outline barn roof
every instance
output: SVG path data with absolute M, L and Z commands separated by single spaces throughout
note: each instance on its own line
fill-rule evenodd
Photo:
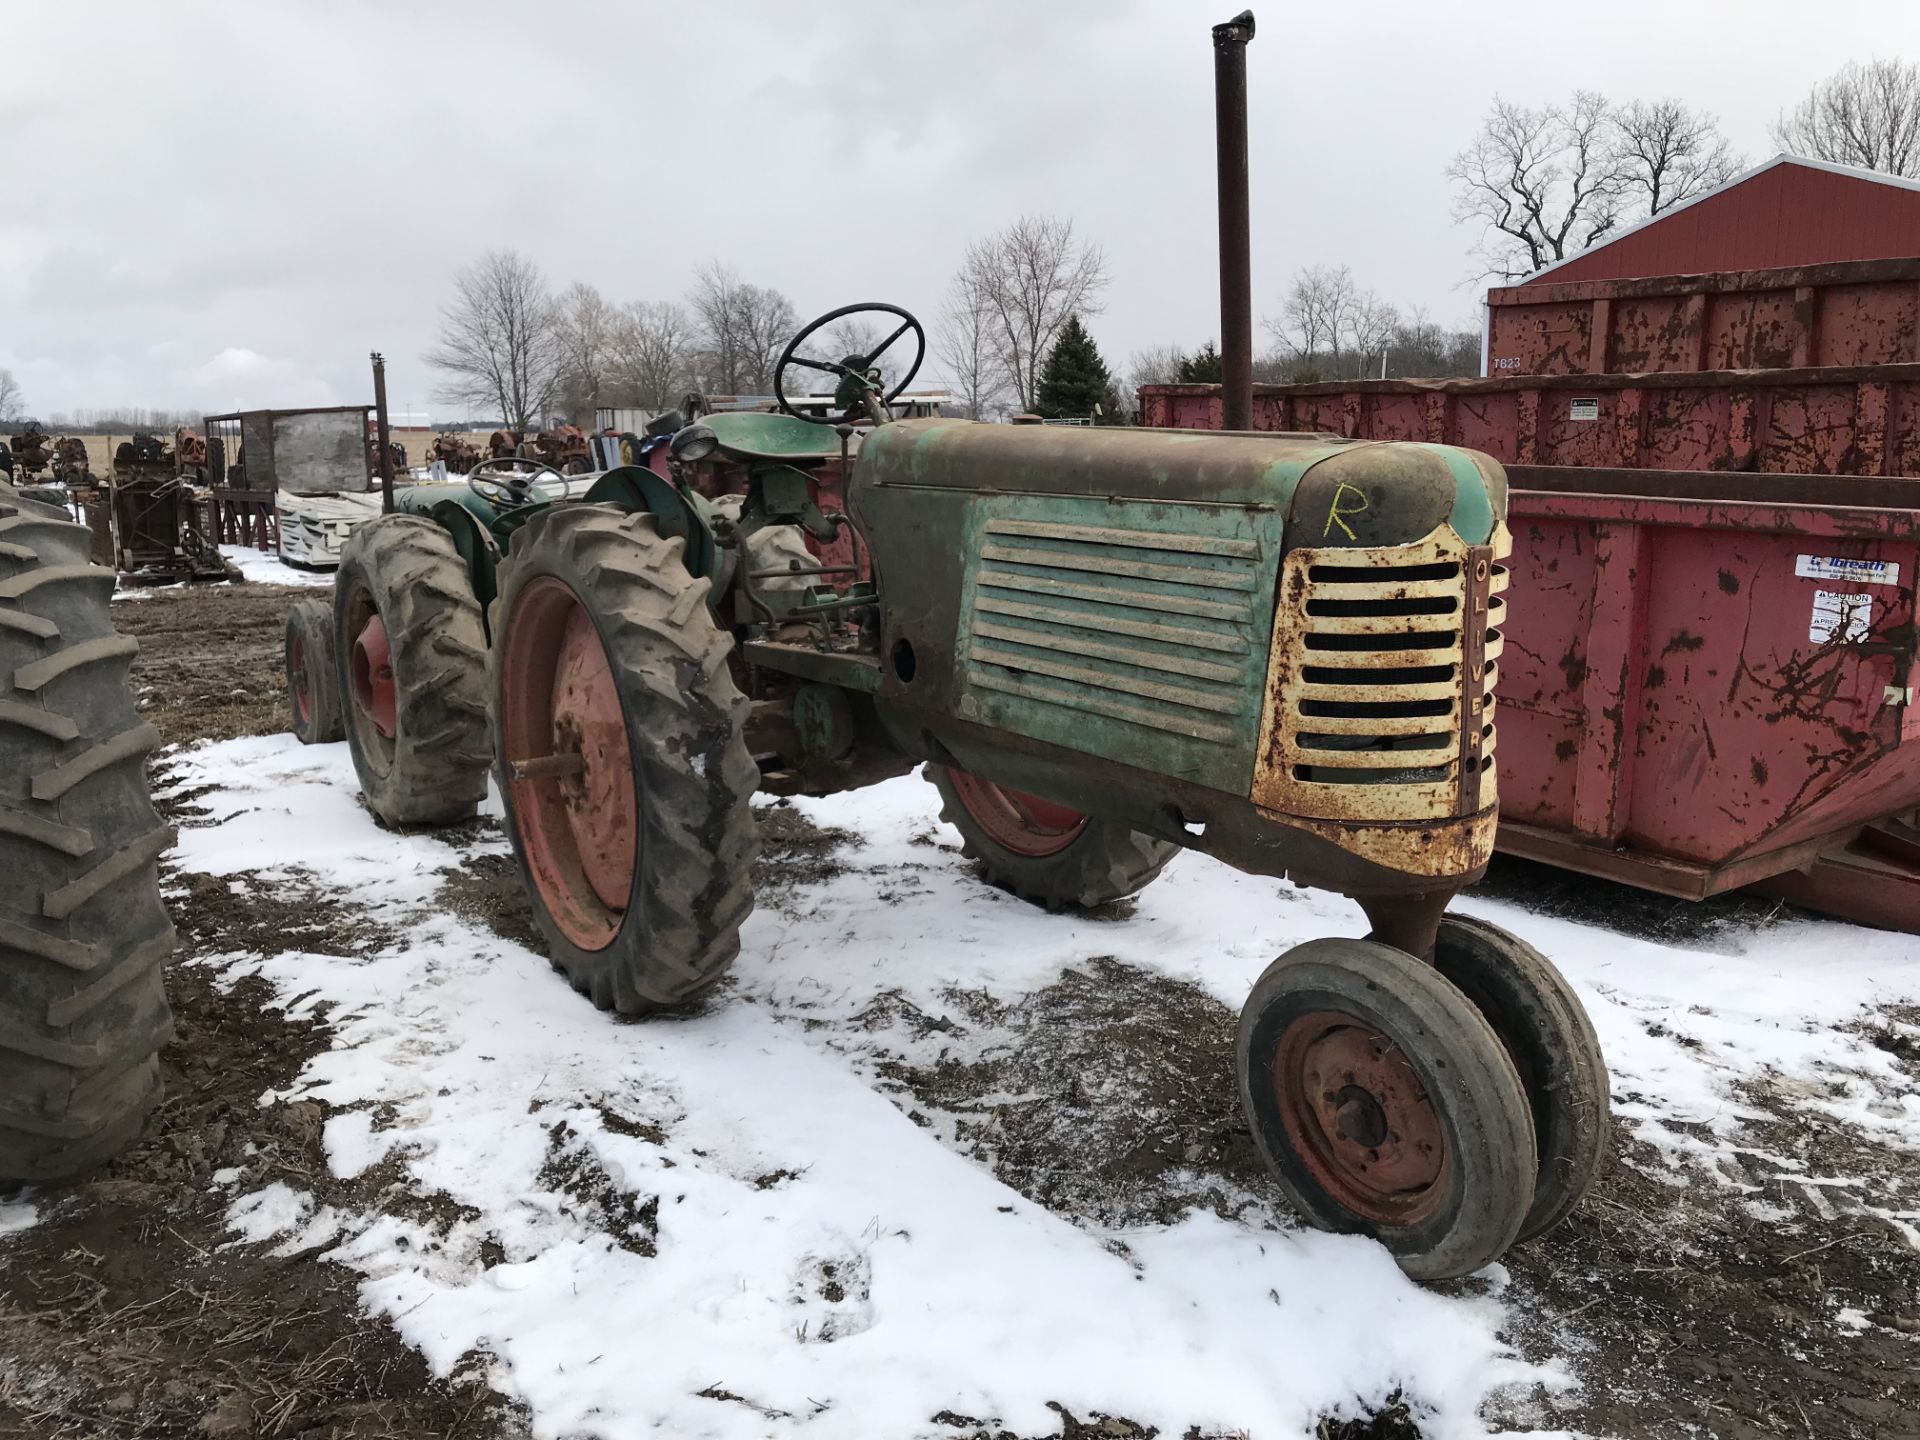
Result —
M 1578 253 L 1542 268 L 1518 283 L 1523 287 L 1549 278 L 1565 281 L 1768 268 L 1859 260 L 1920 257 L 1920 182 L 1884 173 L 1782 153 L 1713 188 L 1603 238 Z

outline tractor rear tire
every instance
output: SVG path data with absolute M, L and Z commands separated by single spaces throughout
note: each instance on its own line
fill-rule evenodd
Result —
M 1153 881 L 1182 848 L 1115 823 L 1079 814 L 944 766 L 929 763 L 923 772 L 942 797 L 941 817 L 961 833 L 964 855 L 980 864 L 988 882 L 1051 911 L 1094 908 L 1133 895 Z
M 1553 1228 L 1575 1208 L 1601 1173 L 1611 1145 L 1609 1076 L 1596 1034 L 1580 1000 L 1557 969 L 1537 949 L 1494 924 L 1449 913 L 1440 919 L 1434 967 L 1472 1001 L 1503 1041 L 1530 1099 L 1538 1148 L 1534 1202 L 1517 1238 L 1525 1242 Z
M 1261 975 L 1241 1013 L 1236 1054 L 1242 1100 L 1256 1148 L 1293 1207 L 1320 1229 L 1368 1235 L 1382 1243 L 1411 1278 L 1430 1281 L 1465 1276 L 1498 1259 L 1515 1242 L 1533 1201 L 1537 1158 L 1528 1097 L 1505 1045 L 1469 999 L 1431 965 L 1375 940 L 1322 939 L 1289 949 Z
M 89 562 L 91 535 L 61 509 L 23 501 L 10 487 L 0 486 L 0 876 L 0 1182 L 69 1180 L 109 1160 L 136 1136 L 161 1095 L 158 1050 L 173 1033 L 162 973 L 175 939 L 158 888 L 157 859 L 173 840 L 149 801 L 145 761 L 160 737 L 138 714 L 126 675 L 137 642 L 115 634 L 108 609 L 115 575 Z
M 331 607 L 318 599 L 302 599 L 290 607 L 286 621 L 284 647 L 292 730 L 302 744 L 331 743 L 343 739 L 344 731 L 335 661 Z
M 486 710 L 486 636 L 468 571 L 447 530 L 428 518 L 390 513 L 354 529 L 345 544 L 336 580 L 333 614 L 335 675 L 345 733 L 366 804 L 387 825 L 443 825 L 471 819 L 485 797 L 490 754 Z
M 634 1016 L 693 1001 L 719 983 L 739 951 L 739 929 L 752 907 L 751 870 L 759 845 L 750 803 L 760 775 L 743 736 L 749 705 L 732 678 L 733 640 L 709 610 L 711 582 L 687 572 L 682 539 L 661 537 L 652 517 L 609 506 L 570 505 L 538 512 L 517 535 L 501 574 L 492 656 L 496 770 L 516 865 L 553 963 L 599 1007 Z

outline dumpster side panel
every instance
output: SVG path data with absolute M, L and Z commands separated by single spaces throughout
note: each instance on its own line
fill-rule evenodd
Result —
M 1904 700 L 1914 645 L 1915 512 L 1868 511 L 1811 534 L 1808 511 L 1764 504 L 1556 493 L 1518 488 L 1511 491 L 1514 575 L 1500 693 L 1502 819 L 1551 831 L 1599 851 L 1625 850 L 1712 871 L 1751 861 L 1761 874 L 1781 867 L 1763 860 L 1920 803 L 1920 766 L 1911 743 L 1920 729 Z M 1887 536 L 1849 533 L 1879 522 Z M 1703 875 L 1702 893 L 1721 887 Z
M 1590 523 L 1542 517 L 1509 524 L 1515 538 L 1512 583 L 1497 699 L 1502 816 L 1560 831 L 1574 827 L 1575 761 L 1591 746 L 1583 697 L 1595 575 L 1595 542 Z
M 1663 373 L 1720 369 L 1769 369 L 1908 363 L 1920 358 L 1920 259 L 1894 259 L 1698 274 L 1524 284 L 1490 290 L 1488 344 L 1491 374 Z
M 1705 334 L 1698 364 L 1674 363 L 1662 369 L 1777 369 L 1811 362 L 1800 357 L 1804 326 L 1796 311 L 1796 291 L 1792 287 L 1708 294 L 1705 301 Z
M 1609 308 L 1613 321 L 1613 333 L 1603 363 L 1586 367 L 1594 372 L 1654 373 L 1697 368 L 1702 340 L 1702 312 L 1691 296 L 1658 296 L 1613 303 Z
M 1505 464 L 1839 475 L 1920 475 L 1920 365 L 1769 371 L 1715 371 L 1637 375 L 1531 376 L 1459 381 L 1355 381 L 1256 387 L 1254 418 L 1258 428 L 1314 431 L 1352 438 L 1429 440 L 1481 449 Z M 1141 410 L 1148 424 L 1217 428 L 1221 403 L 1200 386 L 1142 387 Z

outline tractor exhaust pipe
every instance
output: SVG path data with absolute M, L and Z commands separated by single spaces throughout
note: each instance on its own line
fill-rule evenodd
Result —
M 1249 10 L 1212 27 L 1215 62 L 1220 270 L 1223 428 L 1229 432 L 1252 429 L 1252 323 L 1246 67 L 1245 51 L 1255 32 L 1254 14 Z
M 376 441 L 378 448 L 378 477 L 381 483 L 383 515 L 394 512 L 394 478 L 391 458 L 389 416 L 387 405 L 384 359 L 380 352 L 371 352 L 370 357 L 372 368 L 376 415 Z

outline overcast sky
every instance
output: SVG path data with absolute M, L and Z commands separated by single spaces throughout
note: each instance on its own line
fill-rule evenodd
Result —
M 890 299 L 930 319 L 967 241 L 1027 212 L 1066 215 L 1107 250 L 1113 282 L 1092 330 L 1112 365 L 1157 342 L 1197 343 L 1217 333 L 1210 23 L 1229 17 L 1237 0 L 964 0 L 947 4 L 707 3 L 450 0 L 11 0 L 0 108 L 7 178 L 0 190 L 0 354 L 35 413 L 113 405 L 284 406 L 369 400 L 368 350 L 386 351 L 394 408 L 431 409 L 434 377 L 422 364 L 453 270 L 494 246 L 531 255 L 557 286 L 580 278 L 617 300 L 677 298 L 709 257 L 789 294 L 803 317 L 853 300 Z M 1386 297 L 1461 323 L 1477 316 L 1478 287 L 1465 283 L 1474 234 L 1451 223 L 1443 165 L 1467 142 L 1493 94 L 1539 104 L 1588 86 L 1618 98 L 1673 96 L 1717 112 L 1736 147 L 1763 158 L 1768 120 L 1847 59 L 1920 54 L 1917 0 L 1617 0 L 1588 4 L 1268 2 L 1249 56 L 1256 314 L 1275 311 L 1286 280 L 1302 264 L 1342 262 Z

